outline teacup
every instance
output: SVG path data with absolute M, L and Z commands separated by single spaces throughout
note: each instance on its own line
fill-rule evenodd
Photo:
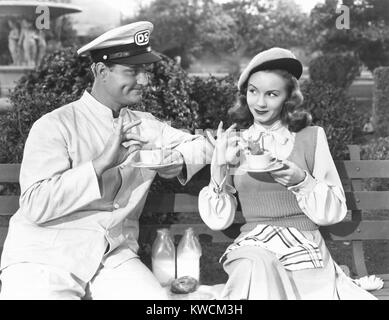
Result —
M 257 155 L 247 154 L 245 155 L 246 157 L 247 166 L 252 169 L 256 169 L 260 170 L 265 169 L 267 168 L 277 160 L 271 153 L 266 151 L 266 152 Z
M 163 149 L 154 149 L 150 150 L 139 150 L 139 161 L 144 164 L 147 165 L 159 165 L 163 163 L 164 158 L 164 154 Z

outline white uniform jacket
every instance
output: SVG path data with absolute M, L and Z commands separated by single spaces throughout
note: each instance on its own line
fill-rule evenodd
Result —
M 147 169 L 136 168 L 129 165 L 115 167 L 104 172 L 99 184 L 91 161 L 101 154 L 117 120 L 113 118 L 112 111 L 86 92 L 79 100 L 48 113 L 35 122 L 26 141 L 20 175 L 21 196 L 19 209 L 10 220 L 8 234 L 5 242 L 1 260 L 1 270 L 14 263 L 33 262 L 58 266 L 72 273 L 84 281 L 91 279 L 101 263 L 112 267 L 136 256 L 138 248 L 139 219 L 151 184 L 157 172 Z M 211 159 L 213 148 L 201 135 L 191 135 L 168 125 L 154 118 L 150 113 L 126 110 L 130 119 L 141 119 L 140 135 L 149 140 L 149 144 L 159 146 L 179 145 L 175 147 L 183 156 L 187 170 L 186 178 L 180 177 L 180 182 L 184 184 Z

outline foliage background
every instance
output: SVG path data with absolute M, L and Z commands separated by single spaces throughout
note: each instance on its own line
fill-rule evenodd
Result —
M 25 140 L 33 123 L 44 114 L 79 98 L 85 89 L 90 89 L 93 79 L 89 68 L 91 61 L 87 58 L 79 58 L 76 54 L 74 48 L 67 48 L 47 55 L 38 68 L 30 72 L 23 77 L 11 94 L 10 98 L 14 107 L 12 111 L 0 116 L 0 162 L 7 163 L 20 163 Z M 142 103 L 134 107 L 134 109 L 153 113 L 156 117 L 170 122 L 173 127 L 190 130 L 192 133 L 196 129 L 216 128 L 220 120 L 227 122 L 227 111 L 235 102 L 237 90 L 235 76 L 228 76 L 223 78 L 207 77 L 209 78 L 191 77 L 173 60 L 162 54 L 162 61 L 154 65 L 151 74 L 150 85 Z M 343 146 L 352 142 L 362 125 L 362 120 L 355 116 L 355 104 L 352 99 L 347 96 L 344 90 L 331 84 L 317 81 L 308 81 L 302 84 L 302 91 L 305 98 L 304 107 L 312 113 L 314 123 L 322 126 L 326 130 L 331 150 L 335 158 L 342 158 L 347 157 Z M 343 72 L 343 78 L 350 79 L 349 73 Z M 321 64 L 321 68 L 326 68 L 326 64 Z
M 389 102 L 389 67 L 379 67 L 374 70 L 374 75 L 373 98 L 373 118 L 375 123 L 376 129 L 376 134 L 379 136 L 384 137 L 389 135 L 389 126 L 388 128 L 389 118 L 388 110 Z

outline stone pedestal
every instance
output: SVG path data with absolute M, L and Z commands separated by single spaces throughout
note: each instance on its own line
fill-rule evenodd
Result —
M 2 97 L 3 98 L 8 96 L 9 94 L 9 90 L 14 88 L 16 84 L 16 80 L 17 81 L 27 72 L 33 69 L 34 68 L 23 66 L 0 66 L 0 98 Z
M 0 114 L 3 113 L 4 113 L 11 110 L 12 108 L 12 106 L 10 100 L 7 98 L 0 98 Z

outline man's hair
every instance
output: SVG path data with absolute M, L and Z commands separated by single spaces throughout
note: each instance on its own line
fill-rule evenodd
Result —
M 93 63 L 90 68 L 93 76 L 94 78 L 95 80 L 96 78 L 96 68 L 95 70 L 97 63 Z M 116 64 L 111 62 L 100 62 L 102 63 L 111 70 L 113 69 Z

